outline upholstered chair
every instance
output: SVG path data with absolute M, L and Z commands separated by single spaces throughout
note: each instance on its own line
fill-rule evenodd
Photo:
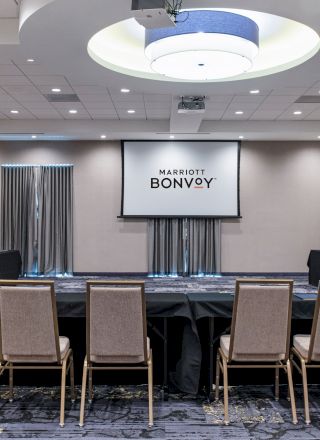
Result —
M 93 399 L 92 372 L 96 370 L 147 370 L 148 376 L 149 422 L 149 426 L 153 426 L 153 387 L 152 364 L 152 352 L 146 330 L 146 309 L 144 291 L 144 283 L 136 281 L 106 281 L 87 281 L 86 313 L 86 356 L 84 361 L 82 387 L 80 415 L 80 426 L 84 425 L 84 414 L 87 383 L 87 377 L 89 377 L 89 401 Z
M 68 337 L 59 336 L 54 285 L 53 281 L 31 281 L 23 280 L 12 281 L 0 280 L 0 349 L 1 373 L 9 369 L 9 400 L 13 400 L 13 370 L 35 370 L 40 369 L 61 370 L 61 392 L 60 415 L 60 426 L 64 427 L 65 394 L 66 386 L 66 375 L 70 371 L 72 401 L 75 401 L 74 383 L 73 356 Z
M 224 401 L 224 418 L 225 424 L 229 424 L 228 404 L 228 369 L 233 368 L 274 368 L 276 375 L 276 400 L 279 396 L 279 370 L 283 369 L 287 374 L 291 404 L 293 423 L 297 423 L 295 400 L 292 379 L 292 369 L 289 357 L 292 299 L 293 280 L 242 279 L 238 279 L 236 283 L 231 329 L 231 334 L 220 336 L 220 347 L 217 354 L 215 395 L 217 401 L 219 397 L 219 389 L 220 371 L 223 375 Z
M 306 424 L 310 424 L 311 420 L 310 419 L 309 405 L 308 390 L 307 369 L 314 368 L 320 368 L 320 322 L 319 318 L 320 304 L 320 288 L 319 286 L 317 299 L 315 305 L 311 334 L 296 334 L 293 338 L 293 346 L 291 350 L 291 356 L 293 364 L 302 376 L 304 400 L 305 420 Z

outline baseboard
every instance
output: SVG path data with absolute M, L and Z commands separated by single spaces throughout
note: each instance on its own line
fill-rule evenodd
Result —
M 145 277 L 149 276 L 147 272 L 73 272 L 73 276 L 103 276 L 114 277 L 118 276 L 122 277 L 124 276 Z
M 221 272 L 220 275 L 225 276 L 270 276 L 274 275 L 278 277 L 279 276 L 308 276 L 308 272 Z

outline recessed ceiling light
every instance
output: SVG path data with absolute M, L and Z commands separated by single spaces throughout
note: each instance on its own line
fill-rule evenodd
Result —
M 250 94 L 259 94 L 260 92 L 260 90 L 258 89 L 254 89 L 256 90 L 250 90 Z
M 32 135 L 31 137 L 32 139 L 36 139 L 38 137 L 36 135 Z
M 170 135 L 170 139 L 174 139 L 176 137 L 174 135 Z
M 20 112 L 17 110 L 10 110 L 10 113 L 14 114 L 18 114 Z
M 132 114 L 136 112 L 134 109 L 130 109 L 126 111 L 128 112 L 126 113 Z
M 294 111 L 293 114 L 296 115 L 301 115 L 302 113 L 302 111 Z
M 105 136 L 104 134 L 99 137 L 102 139 L 106 139 L 106 134 Z
M 52 88 L 51 91 L 55 93 L 57 93 L 61 92 L 61 89 L 59 88 Z
M 77 110 L 73 109 L 69 110 L 69 113 L 72 114 L 76 114 L 79 112 Z
M 320 139 L 320 135 L 316 137 L 318 138 L 319 139 Z
M 244 139 L 244 136 L 240 135 L 239 138 L 240 139 Z
M 122 88 L 121 91 L 123 93 L 129 93 L 130 91 L 130 89 L 124 88 Z
M 235 111 L 235 114 L 237 115 L 241 115 L 245 112 L 241 111 Z
M 27 59 L 28 64 L 29 63 L 33 63 L 35 60 L 32 58 L 28 58 L 30 59 Z

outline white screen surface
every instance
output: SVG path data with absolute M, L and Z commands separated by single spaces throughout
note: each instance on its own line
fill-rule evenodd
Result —
M 239 216 L 238 184 L 239 178 L 239 143 L 234 141 L 202 141 L 123 141 L 123 165 L 122 216 L 134 216 L 151 217 L 155 216 L 190 217 L 203 216 L 230 217 Z

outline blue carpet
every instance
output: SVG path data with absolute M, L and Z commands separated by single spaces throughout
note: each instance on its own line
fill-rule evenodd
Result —
M 41 388 L 15 387 L 15 399 L 11 404 L 7 399 L 7 388 L 3 386 L 0 389 L 0 438 L 8 438 L 71 439 L 75 438 L 104 439 L 137 439 L 150 438 L 172 440 L 188 440 L 237 439 L 242 440 L 265 439 L 299 440 L 312 439 L 320 439 L 320 386 L 310 386 L 310 406 L 312 426 L 305 426 L 303 419 L 303 410 L 302 391 L 300 386 L 296 387 L 297 406 L 299 423 L 295 426 L 291 422 L 290 404 L 286 399 L 287 387 L 282 385 L 279 403 L 274 400 L 272 388 L 268 386 L 259 387 L 249 386 L 230 387 L 230 412 L 231 426 L 223 426 L 223 406 L 222 401 L 210 403 L 201 398 L 192 398 L 181 394 L 171 394 L 168 401 L 162 401 L 159 389 L 155 388 L 155 400 L 154 405 L 155 425 L 150 430 L 147 426 L 147 399 L 146 386 L 124 387 L 96 386 L 94 402 L 86 407 L 85 424 L 83 428 L 78 427 L 79 409 L 79 395 L 75 404 L 71 404 L 67 397 L 65 427 L 59 428 L 59 388 Z

